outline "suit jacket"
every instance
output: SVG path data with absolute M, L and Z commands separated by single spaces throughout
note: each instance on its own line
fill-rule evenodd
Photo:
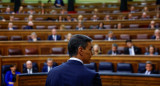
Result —
M 29 41 L 33 41 L 34 40 L 30 38 Z M 37 38 L 37 40 L 42 40 L 39 38 Z
M 46 65 L 44 65 L 42 71 L 43 72 L 48 72 L 48 66 Z M 52 68 L 56 67 L 57 65 L 58 64 L 54 62 L 52 66 Z
M 157 25 L 155 25 L 154 28 L 157 29 L 160 27 Z M 149 25 L 148 27 L 150 30 L 151 26 L 151 25 Z
M 38 71 L 38 69 L 33 67 L 32 69 L 32 73 L 37 73 Z M 23 73 L 28 73 L 27 68 L 24 68 L 23 71 Z
M 156 36 L 154 35 L 150 38 L 152 39 L 156 39 Z
M 61 7 L 62 6 L 64 6 L 64 4 L 63 0 L 60 0 Z M 55 0 L 54 6 L 55 5 L 57 8 L 56 4 L 58 3 L 58 0 Z
M 61 36 L 60 35 L 56 35 L 56 40 L 61 40 Z M 53 40 L 53 36 L 51 34 L 49 37 L 48 35 L 48 40 Z
M 13 30 L 17 29 L 14 27 L 13 27 L 12 26 Z M 9 31 L 9 28 L 8 29 Z
M 141 49 L 135 46 L 133 46 L 134 48 L 135 56 L 137 54 L 141 54 Z M 125 48 L 124 49 L 124 54 L 129 54 L 129 48 L 127 47 Z
M 152 70 L 150 74 L 158 74 L 158 72 L 154 70 Z M 145 73 L 146 71 L 147 70 L 144 70 L 140 71 L 140 73 Z
M 112 55 L 112 50 L 109 50 L 108 53 L 110 55 Z M 119 52 L 117 49 L 116 54 L 121 54 L 120 51 Z
M 68 60 L 67 62 L 62 64 L 62 65 L 56 67 L 49 72 L 46 82 L 46 85 L 44 86 L 102 86 L 101 81 L 99 74 L 91 70 L 90 70 L 84 66 L 81 62 L 73 60 Z
M 31 26 L 27 26 L 23 29 L 33 29 L 33 27 Z
M 10 86 L 9 83 L 9 82 L 13 82 L 13 76 L 11 71 L 8 71 L 5 76 L 5 80 L 6 86 Z M 15 73 L 16 75 L 21 73 L 16 71 Z

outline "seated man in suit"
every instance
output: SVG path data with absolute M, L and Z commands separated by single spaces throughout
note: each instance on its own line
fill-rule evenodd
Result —
M 35 42 L 39 40 L 40 40 L 42 39 L 38 38 L 35 32 L 32 32 L 30 36 L 29 41 L 31 41 Z
M 13 27 L 13 24 L 14 23 L 10 22 L 8 24 L 8 30 L 15 30 L 17 28 Z
M 27 61 L 26 63 L 26 67 L 23 69 L 23 73 L 26 73 L 30 74 L 38 72 L 38 69 L 32 66 L 32 62 L 31 61 Z
M 56 7 L 60 7 L 64 6 L 64 4 L 63 0 L 55 0 L 54 6 Z
M 152 39 L 159 40 L 160 38 L 160 33 L 159 29 L 157 29 L 154 31 L 154 35 L 150 38 Z
M 112 44 L 112 50 L 109 50 L 108 53 L 110 55 L 114 55 L 121 54 L 120 51 L 117 50 L 118 46 L 117 44 Z
M 116 37 L 114 36 L 112 31 L 109 31 L 108 34 L 108 38 L 107 36 L 105 40 L 112 41 L 112 40 L 116 40 Z
M 150 19 L 150 18 L 145 11 L 144 13 L 143 11 L 142 16 L 140 19 L 142 20 L 146 20 Z
M 143 73 L 147 75 L 153 74 L 157 74 L 158 72 L 154 70 L 153 65 L 151 61 L 147 61 L 146 64 L 145 70 L 142 70 L 141 73 Z
M 52 29 L 52 35 L 48 36 L 48 40 L 53 40 L 54 41 L 61 40 L 61 36 L 59 35 L 57 35 L 57 33 L 56 29 Z
M 76 27 L 76 30 L 84 30 L 85 29 L 82 23 L 80 21 Z
M 15 13 L 11 11 L 9 6 L 8 8 L 7 6 L 5 14 L 8 14 Z
M 57 66 L 57 63 L 53 62 L 53 59 L 49 58 L 47 60 L 47 65 L 44 65 L 42 71 L 43 72 L 48 72 L 53 68 Z
M 124 48 L 124 54 L 133 55 L 141 54 L 141 49 L 137 47 L 132 44 L 132 40 L 126 40 L 126 45 L 128 46 Z
M 90 63 L 90 61 L 92 54 L 92 42 L 91 44 L 92 39 L 87 36 L 83 35 L 75 35 L 74 34 L 68 43 L 68 48 L 70 59 L 66 62 L 61 65 L 54 68 L 49 72 L 46 82 L 46 85 L 44 86 L 102 86 L 101 81 L 99 74 L 94 71 L 91 70 L 84 66 L 85 63 Z
M 158 29 L 160 27 L 155 23 L 156 22 L 152 20 L 149 25 L 149 28 L 152 29 Z
M 25 29 L 33 29 L 33 25 L 34 25 L 32 21 L 29 21 L 27 27 L 26 25 Z

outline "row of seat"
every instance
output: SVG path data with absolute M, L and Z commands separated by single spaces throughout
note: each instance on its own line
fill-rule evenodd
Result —
M 10 48 L 12 49 L 8 49 L 8 55 L 23 55 L 23 51 L 19 48 Z M 25 48 L 24 53 L 26 55 L 35 55 L 39 54 L 38 49 L 36 48 Z M 51 50 L 52 53 L 50 54 L 65 54 L 65 53 L 64 50 L 65 52 L 64 48 L 60 47 L 53 47 Z
M 26 39 L 30 39 L 30 36 L 28 35 L 27 38 L 25 38 L 21 36 L 12 36 L 10 37 L 10 41 L 21 41 Z M 116 40 L 127 40 L 127 39 L 132 39 L 132 37 L 129 34 L 120 34 L 120 36 L 119 37 L 117 36 L 117 39 L 116 36 L 114 36 L 116 38 Z M 99 35 L 98 33 L 97 35 L 93 35 L 93 37 L 90 38 L 93 38 L 93 40 L 106 40 L 106 38 L 108 38 L 108 35 L 105 36 L 104 35 Z M 150 39 L 151 37 L 148 36 L 148 34 L 137 34 L 135 39 Z M 9 37 L 8 36 L 0 36 L 0 41 L 9 41 Z M 47 39 L 42 39 L 42 40 L 47 40 Z M 66 38 L 66 34 L 64 38 Z M 108 40 L 108 39 L 107 40 Z
M 118 63 L 117 66 L 117 71 L 114 70 L 114 67 L 112 63 L 110 62 L 100 62 L 99 65 L 99 69 L 97 69 L 96 63 L 93 62 L 89 64 L 84 64 L 86 67 L 93 71 L 102 72 L 111 72 L 126 73 L 132 73 L 133 72 L 132 67 L 132 65 L 128 63 Z M 139 63 L 138 67 L 138 71 L 139 73 L 144 70 L 145 70 L 145 65 L 147 64 L 143 63 Z M 2 68 L 2 74 L 5 74 L 6 72 L 6 71 L 10 70 L 9 65 L 3 65 Z M 37 63 L 32 63 L 33 69 L 34 67 L 38 69 L 38 67 Z M 23 69 L 26 68 L 26 64 L 24 62 L 23 67 Z M 48 64 L 44 63 L 44 67 L 45 66 Z M 53 63 L 56 64 L 58 63 Z
M 99 69 L 97 69 L 96 65 L 97 64 L 93 62 L 89 64 L 85 64 L 86 67 L 94 71 L 103 72 L 110 72 L 125 73 L 132 73 L 133 72 L 132 65 L 129 63 L 118 63 L 117 66 L 117 71 L 114 70 L 114 67 L 112 63 L 110 62 L 100 62 L 99 65 Z M 147 64 L 143 63 L 139 63 L 138 66 L 138 73 L 140 73 L 145 70 L 145 65 Z

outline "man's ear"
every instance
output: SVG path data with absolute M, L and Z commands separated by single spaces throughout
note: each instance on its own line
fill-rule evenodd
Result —
M 83 51 L 83 49 L 84 48 L 80 47 L 78 49 L 78 54 L 82 56 L 83 54 L 82 55 Z

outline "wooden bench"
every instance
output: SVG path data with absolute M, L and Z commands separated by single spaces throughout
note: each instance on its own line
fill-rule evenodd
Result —
M 110 29 L 116 28 L 114 26 L 114 25 L 118 25 L 116 24 L 121 23 L 124 28 L 129 28 L 130 26 L 128 25 L 134 24 L 138 24 L 139 26 L 139 28 L 148 28 L 149 25 L 152 20 L 148 20 L 138 21 L 137 20 L 131 21 L 125 20 L 121 21 L 119 20 L 117 21 L 108 21 L 110 22 L 102 21 L 96 21 L 98 22 L 89 21 L 83 22 L 83 26 L 84 25 L 86 29 L 89 29 L 91 25 L 97 26 L 95 25 L 97 25 L 101 22 L 103 22 L 105 26 L 106 25 L 111 25 Z M 51 22 L 47 21 L 49 22 L 43 21 L 35 21 L 33 22 L 34 24 L 33 28 L 36 29 L 36 24 L 37 26 L 41 26 L 41 25 L 46 27 L 47 30 L 47 26 L 52 26 L 54 25 L 58 27 L 59 28 L 62 24 L 67 26 L 71 26 L 71 29 L 75 29 L 78 24 L 78 22 Z M 22 29 L 22 27 L 28 25 L 28 22 L 26 21 L 14 21 L 13 24 L 17 29 Z M 0 22 L 1 24 L 1 29 L 7 29 L 8 27 L 8 25 L 9 21 L 5 22 Z M 160 22 L 159 20 L 155 20 L 156 23 L 160 23 Z
M 113 35 L 116 36 L 117 40 L 118 40 L 122 39 L 120 37 L 121 34 L 129 34 L 131 39 L 137 39 L 137 34 L 146 34 L 148 35 L 148 39 L 150 39 L 150 37 L 154 34 L 154 30 L 152 29 L 139 29 L 133 30 L 127 29 L 119 30 L 115 29 L 112 29 L 108 30 L 85 30 L 81 31 L 73 30 L 66 30 L 60 31 L 62 30 L 57 30 L 57 34 L 60 35 L 61 35 L 62 39 L 63 40 L 64 40 L 66 35 L 69 33 L 73 34 L 71 35 L 78 34 L 83 34 L 91 37 L 92 39 L 94 35 L 101 35 L 105 36 L 108 35 L 108 32 L 111 31 L 115 34 Z M 27 36 L 31 34 L 33 32 L 35 32 L 40 39 L 41 37 L 41 40 L 47 40 L 49 35 L 51 35 L 51 30 L 47 29 L 49 30 L 37 30 L 33 29 L 35 30 L 15 30 L 11 31 L 7 30 L 1 30 L 0 32 L 0 36 L 7 36 L 10 41 L 11 36 L 21 36 L 23 40 L 27 40 L 28 37 Z
M 94 14 L 89 13 L 91 14 L 87 13 L 83 13 L 85 14 L 65 14 L 63 15 L 59 14 L 52 16 L 54 15 L 48 14 L 43 15 L 39 14 L 34 14 L 33 16 L 33 20 L 37 18 L 43 18 L 43 20 L 44 20 L 48 18 L 58 19 L 58 16 L 62 16 L 64 18 L 68 17 L 66 16 L 69 15 L 73 18 L 76 18 L 77 19 L 79 15 L 83 15 L 84 18 L 87 18 L 87 20 L 90 20 L 93 15 Z M 9 20 L 10 16 L 14 16 L 15 18 L 19 18 L 19 20 L 25 20 L 25 18 L 28 18 L 29 14 L 5 14 L 1 13 L 0 16 L 2 16 L 7 20 Z M 110 16 L 113 20 L 117 20 L 119 16 L 123 16 L 123 17 L 127 18 L 127 17 L 129 13 L 118 13 L 116 14 L 109 14 Z M 107 15 L 103 13 L 97 13 L 99 14 L 95 14 L 99 17 L 99 20 L 104 20 L 104 17 Z M 136 17 L 141 18 L 142 14 L 142 12 L 137 12 L 139 13 L 133 13 L 132 15 L 133 17 L 138 16 Z M 157 15 L 155 14 L 158 12 L 147 12 L 147 16 L 148 15 L 152 18 Z
M 33 49 L 37 51 L 35 51 L 36 53 L 34 54 L 43 55 L 51 55 L 52 53 L 52 48 L 58 48 L 60 47 L 64 49 L 64 53 L 66 54 L 68 50 L 67 49 L 68 42 L 62 41 L 52 42 L 54 41 L 41 41 L 35 42 L 19 41 L 1 41 L 0 43 L 0 47 L 1 55 L 9 55 L 9 54 L 8 50 L 11 49 L 17 49 L 17 48 L 21 50 L 22 54 L 23 55 L 27 55 L 25 51 L 27 49 Z M 107 54 L 108 50 L 112 49 L 111 48 L 113 43 L 115 43 L 120 47 L 125 47 L 126 45 L 125 41 L 119 40 L 120 41 L 116 40 L 118 41 L 93 41 L 93 45 L 96 44 L 98 44 L 100 47 L 102 51 L 102 54 Z M 138 47 L 140 47 L 142 51 L 142 54 L 143 56 L 146 51 L 146 47 L 150 46 L 148 45 L 154 45 L 156 48 L 160 48 L 159 45 L 160 45 L 160 41 L 146 40 L 148 41 L 144 40 L 136 40 L 132 42 L 134 43 L 133 44 Z
M 136 86 L 134 85 L 139 86 L 159 86 L 160 82 L 160 75 L 156 74 L 155 75 L 151 75 L 135 74 L 125 74 L 109 73 L 99 73 L 101 78 L 102 84 L 102 86 Z M 17 80 L 15 84 L 15 86 L 44 86 L 47 78 L 47 74 L 45 73 L 39 73 L 35 74 L 23 74 L 17 75 Z

